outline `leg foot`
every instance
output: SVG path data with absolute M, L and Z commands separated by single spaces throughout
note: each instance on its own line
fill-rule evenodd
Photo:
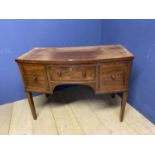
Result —
M 32 115 L 35 121 L 37 118 L 37 116 L 34 104 L 32 96 L 32 93 L 30 92 L 26 92 L 26 93 L 30 107 L 32 114 Z
M 48 99 L 49 95 L 50 94 L 45 94 Z
M 122 97 L 121 104 L 120 117 L 120 122 L 123 122 L 124 114 L 127 100 L 128 92 L 123 92 Z
M 113 94 L 110 96 L 114 99 L 115 98 L 115 94 Z

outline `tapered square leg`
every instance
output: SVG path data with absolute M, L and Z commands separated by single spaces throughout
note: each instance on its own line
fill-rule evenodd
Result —
M 35 120 L 37 119 L 37 116 L 34 103 L 32 96 L 32 93 L 30 92 L 26 92 L 26 93 L 30 107 L 34 121 Z
M 128 92 L 123 92 L 122 95 L 121 105 L 120 116 L 120 122 L 123 122 L 125 110 L 127 100 Z

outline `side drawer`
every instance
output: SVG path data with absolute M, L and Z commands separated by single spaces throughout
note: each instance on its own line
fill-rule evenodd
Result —
M 25 85 L 27 89 L 32 89 L 32 91 L 41 92 L 41 91 L 45 91 L 45 92 L 49 90 L 49 86 L 46 72 L 46 69 L 44 65 L 34 64 L 22 64 L 24 80 Z
M 117 92 L 127 90 L 128 85 L 128 81 L 130 72 L 130 68 L 131 64 L 130 62 L 110 62 L 108 63 L 104 63 L 100 64 L 100 75 L 99 86 L 99 90 L 103 92 Z

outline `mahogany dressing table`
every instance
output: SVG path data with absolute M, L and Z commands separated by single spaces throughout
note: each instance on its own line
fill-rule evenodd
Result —
M 123 120 L 127 98 L 128 92 L 128 84 L 133 57 L 133 56 L 126 48 L 121 45 L 108 45 L 106 46 L 90 46 L 76 47 L 54 48 L 35 48 L 21 56 L 16 59 L 20 70 L 24 85 L 25 90 L 29 103 L 32 113 L 34 119 L 38 119 L 37 118 L 36 112 L 32 96 L 32 92 L 43 93 L 48 94 L 52 94 L 55 87 L 59 85 L 66 84 L 78 84 L 90 86 L 96 94 L 105 93 L 110 93 L 114 95 L 116 93 L 122 93 L 122 97 L 120 115 L 120 121 L 122 122 Z

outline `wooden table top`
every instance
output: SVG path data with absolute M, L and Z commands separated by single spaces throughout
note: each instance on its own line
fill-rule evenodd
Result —
M 38 62 L 43 63 L 47 63 L 51 62 L 56 63 L 64 63 L 73 62 L 71 63 L 78 62 L 102 62 L 120 60 L 131 60 L 133 59 L 133 55 L 124 47 L 121 45 L 107 45 L 105 46 L 88 46 L 74 47 L 54 48 L 34 48 L 28 52 L 21 56 L 16 59 L 17 62 L 29 62 L 34 63 Z

